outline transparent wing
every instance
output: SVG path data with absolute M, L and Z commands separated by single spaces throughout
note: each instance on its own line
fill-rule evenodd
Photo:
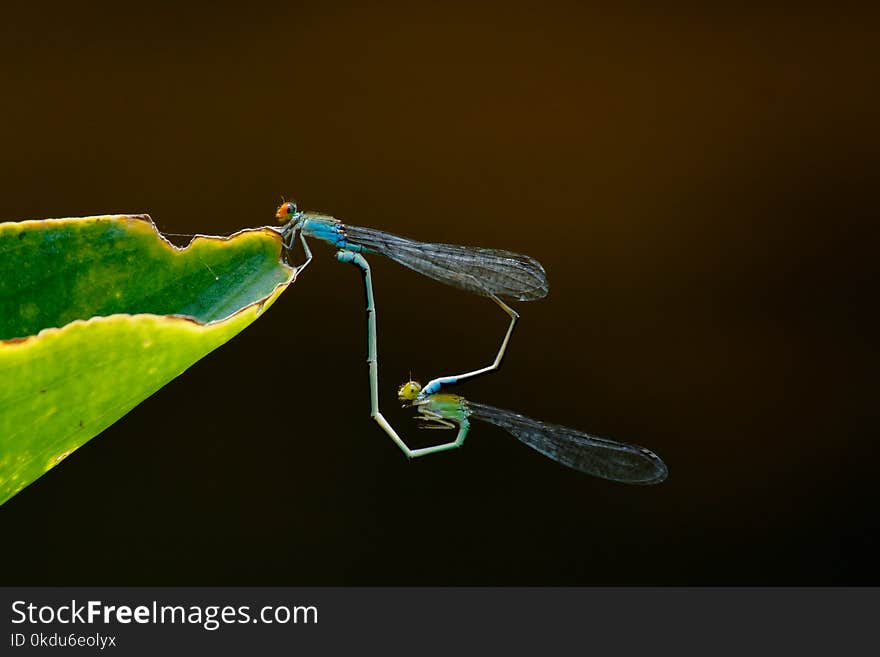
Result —
M 549 286 L 544 269 L 538 261 L 528 256 L 502 250 L 435 243 L 424 243 L 370 228 L 344 225 L 343 229 L 346 241 L 387 257 L 425 276 L 469 292 L 483 296 L 494 294 L 524 301 L 538 299 L 547 295 Z
M 646 485 L 660 483 L 667 477 L 667 468 L 658 456 L 646 448 L 597 437 L 563 426 L 548 424 L 509 411 L 468 401 L 470 416 L 505 429 L 525 444 L 548 457 L 572 468 L 591 475 L 618 482 Z

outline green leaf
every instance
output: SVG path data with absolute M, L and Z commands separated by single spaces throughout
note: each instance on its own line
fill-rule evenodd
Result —
M 269 228 L 245 230 L 227 238 L 199 236 L 182 250 L 162 239 L 148 215 L 118 215 L 82 218 L 0 223 L 0 505 L 205 355 L 234 336 L 264 312 L 293 280 L 294 271 L 280 260 L 281 241 L 278 232 Z

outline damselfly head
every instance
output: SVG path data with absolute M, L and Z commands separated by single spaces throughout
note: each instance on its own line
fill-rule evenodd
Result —
M 419 382 L 411 380 L 401 385 L 398 391 L 398 399 L 402 402 L 412 402 L 417 398 L 422 388 L 421 384 Z
M 298 212 L 295 202 L 288 201 L 281 204 L 277 210 L 275 216 L 279 223 L 287 223 L 293 218 L 295 218 Z

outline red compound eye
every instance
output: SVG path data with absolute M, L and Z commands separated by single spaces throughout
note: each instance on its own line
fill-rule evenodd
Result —
M 276 218 L 280 221 L 285 221 L 289 220 L 295 211 L 295 207 L 293 203 L 289 202 L 285 202 L 280 206 L 276 212 Z

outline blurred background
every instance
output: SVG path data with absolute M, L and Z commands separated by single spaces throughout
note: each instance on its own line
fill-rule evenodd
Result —
M 164 231 L 221 234 L 271 222 L 281 195 L 340 219 L 421 239 L 506 248 L 539 258 L 552 284 L 547 299 L 516 306 L 523 317 L 501 372 L 456 392 L 524 415 L 651 447 L 667 461 L 671 477 L 659 487 L 628 487 L 582 476 L 540 456 L 497 428 L 475 424 L 464 449 L 409 463 L 369 418 L 361 277 L 315 241 L 315 262 L 263 318 L 146 401 L 1 508 L 3 584 L 878 584 L 877 387 L 877 225 L 880 184 L 880 57 L 876 17 L 835 4 L 829 9 L 765 10 L 585 6 L 581 3 L 392 5 L 370 8 L 253 2 L 168 8 L 157 3 L 7 7 L 0 30 L 0 220 L 148 212 Z M 432 282 L 381 258 L 373 258 L 379 322 L 380 380 L 386 414 L 417 442 L 410 412 L 397 409 L 394 392 L 402 381 L 468 370 L 492 360 L 507 319 L 492 303 Z

